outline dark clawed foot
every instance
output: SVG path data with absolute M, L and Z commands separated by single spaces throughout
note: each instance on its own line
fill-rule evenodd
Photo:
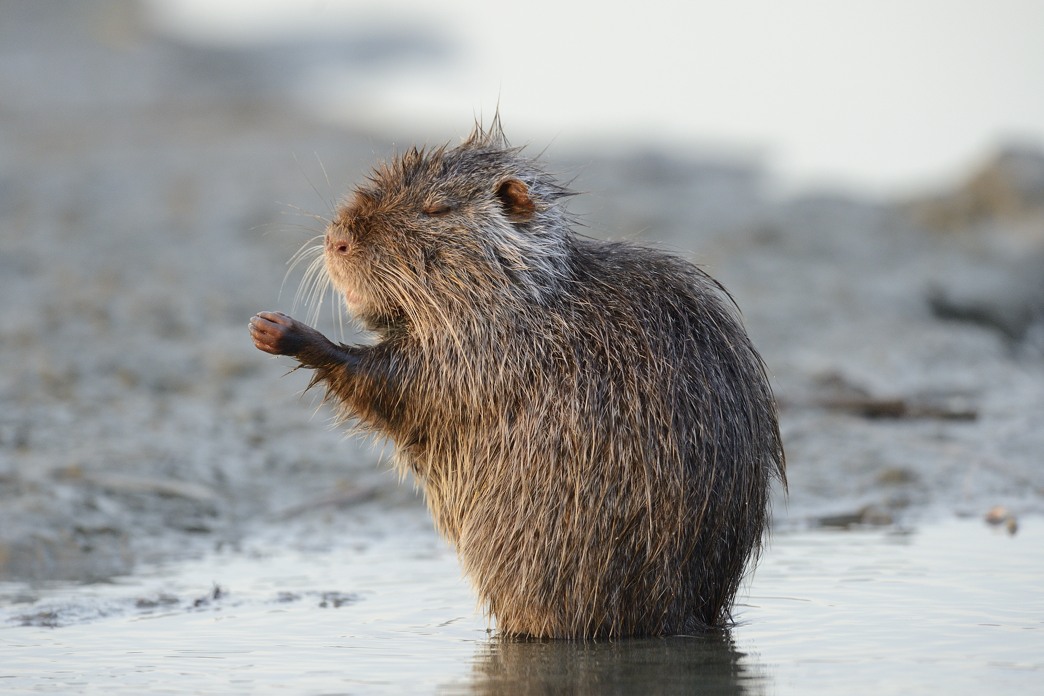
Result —
M 259 349 L 270 354 L 296 356 L 317 339 L 324 338 L 316 330 L 280 312 L 260 312 L 250 320 L 250 333 L 255 346 Z

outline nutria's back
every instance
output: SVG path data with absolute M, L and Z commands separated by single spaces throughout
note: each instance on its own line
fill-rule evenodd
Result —
M 465 571 L 505 634 L 576 637 L 672 634 L 726 622 L 744 567 L 761 545 L 772 477 L 783 478 L 784 462 L 772 393 L 762 364 L 722 287 L 697 268 L 678 258 L 633 245 L 594 241 L 575 235 L 560 201 L 568 192 L 504 141 L 497 125 L 452 150 L 413 151 L 379 171 L 341 211 L 326 233 L 326 268 L 351 309 L 380 334 L 376 346 L 335 346 L 309 328 L 281 315 L 261 315 L 254 320 L 255 342 L 265 351 L 295 355 L 359 424 L 393 440 L 403 466 L 416 473 L 439 530 L 455 544 Z

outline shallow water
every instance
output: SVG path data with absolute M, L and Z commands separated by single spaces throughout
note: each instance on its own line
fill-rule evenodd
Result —
M 427 529 L 421 516 L 403 512 L 403 524 L 382 534 L 363 529 L 305 548 L 271 532 L 240 548 L 217 551 L 201 559 L 156 567 L 105 585 L 1 586 L 0 687 L 7 693 L 140 693 L 144 692 L 271 693 L 632 693 L 637 691 L 752 693 L 1026 692 L 1039 686 L 1044 669 L 1043 527 L 1039 518 L 1026 519 L 1014 537 L 974 520 L 950 518 L 909 531 L 890 529 L 792 531 L 777 534 L 752 581 L 742 589 L 733 630 L 698 637 L 581 644 L 500 642 L 489 632 L 451 552 Z

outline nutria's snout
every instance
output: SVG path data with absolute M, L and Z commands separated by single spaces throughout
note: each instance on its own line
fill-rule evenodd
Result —
M 327 229 L 323 243 L 323 260 L 327 275 L 334 288 L 339 292 L 350 314 L 357 317 L 365 313 L 364 308 L 369 304 L 363 301 L 364 295 L 359 292 L 360 282 L 358 264 L 352 259 L 354 248 L 351 236 L 342 224 L 334 223 Z
M 347 255 L 349 250 L 349 245 L 348 240 L 344 237 L 336 235 L 331 231 L 328 231 L 325 236 L 324 249 L 327 254 L 334 254 L 342 256 Z
M 293 356 L 362 429 L 389 438 L 402 470 L 414 473 L 440 531 L 455 545 L 463 567 L 503 635 L 582 639 L 687 633 L 728 624 L 738 585 L 762 546 L 773 478 L 785 483 L 785 459 L 767 371 L 722 286 L 688 261 L 637 245 L 597 241 L 576 233 L 562 201 L 573 193 L 507 143 L 497 121 L 490 130 L 478 129 L 458 148 L 412 149 L 382 167 L 339 210 L 325 233 L 321 265 L 351 313 L 377 335 L 370 345 L 337 345 L 291 318 L 266 313 L 253 323 L 254 343 L 263 351 Z

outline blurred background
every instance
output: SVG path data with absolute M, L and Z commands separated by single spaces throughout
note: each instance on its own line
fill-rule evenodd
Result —
M 906 192 L 948 182 L 1003 143 L 1044 141 L 1044 44 L 1040 39 L 1044 6 L 1031 0 L 983 3 L 936 0 L 854 2 L 745 0 L 733 3 L 690 2 L 602 3 L 536 1 L 498 8 L 478 0 L 446 2 L 262 1 L 150 0 L 146 7 L 154 28 L 190 44 L 231 49 L 288 48 L 281 61 L 288 93 L 307 111 L 331 121 L 444 139 L 476 115 L 489 114 L 499 105 L 512 132 L 534 142 L 605 147 L 652 144 L 676 151 L 723 150 L 757 155 L 780 185 L 845 187 L 863 192 Z
M 6 2 L 0 2 L 0 292 L 0 578 L 103 578 L 131 570 L 143 559 L 200 552 L 274 526 L 314 544 L 332 543 L 345 511 L 374 503 L 373 518 L 395 520 L 388 508 L 424 514 L 409 484 L 398 486 L 386 453 L 336 429 L 288 362 L 259 354 L 247 339 L 247 320 L 260 309 L 308 313 L 294 298 L 301 272 L 286 261 L 322 229 L 336 202 L 375 163 L 412 144 L 455 142 L 499 109 L 508 136 L 585 194 L 571 204 L 588 234 L 641 240 L 692 258 L 729 286 L 769 367 L 780 400 L 790 467 L 790 503 L 776 502 L 777 527 L 910 522 L 943 514 L 978 514 L 994 505 L 1039 512 L 1044 494 L 1044 365 L 1044 41 L 1044 4 L 1009 0 L 991 3 L 903 2 L 572 3 L 388 2 L 117 0 Z M 339 337 L 335 298 L 326 298 L 319 327 Z

